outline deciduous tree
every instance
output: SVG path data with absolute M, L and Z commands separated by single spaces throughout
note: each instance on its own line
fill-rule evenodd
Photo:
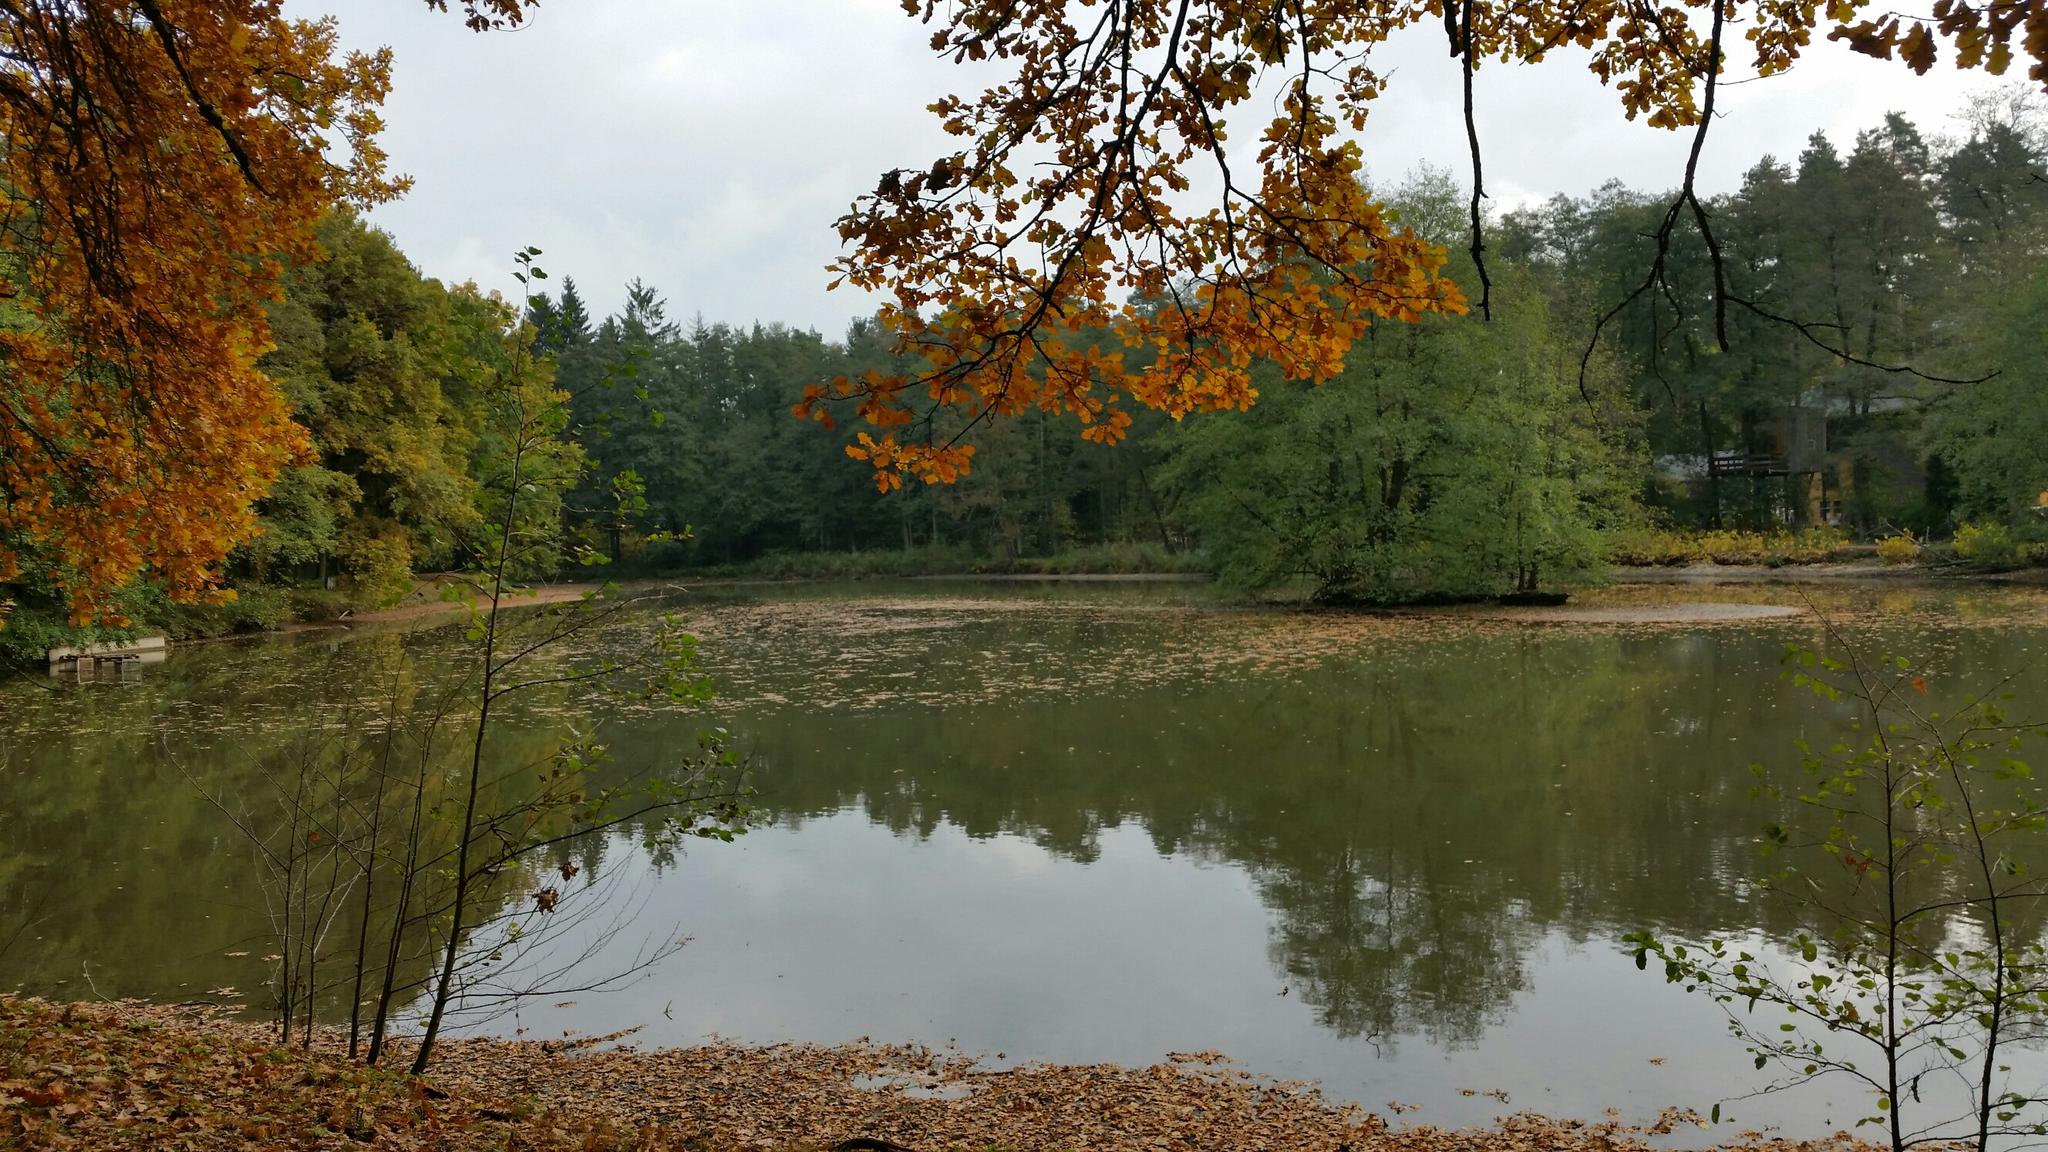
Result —
M 223 559 L 255 529 L 254 503 L 306 448 L 279 388 L 255 366 L 270 340 L 264 309 L 287 264 L 315 259 L 314 223 L 335 202 L 373 203 L 400 191 L 375 140 L 389 79 L 390 55 L 340 52 L 333 22 L 286 19 L 275 0 L 22 0 L 0 9 L 0 265 L 0 580 L 30 564 L 67 593 L 77 621 L 109 616 L 109 593 L 144 574 L 181 599 L 215 592 Z

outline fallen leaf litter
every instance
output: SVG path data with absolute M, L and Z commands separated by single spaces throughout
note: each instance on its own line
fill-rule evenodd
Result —
M 274 1029 L 205 1009 L 123 1002 L 62 1005 L 0 998 L 0 1147 L 34 1149 L 165 1148 L 528 1150 L 825 1149 L 850 1138 L 891 1142 L 919 1152 L 953 1149 L 1076 1150 L 1236 1149 L 1282 1152 L 1652 1152 L 1701 1119 L 1688 1111 L 1669 1111 L 1651 1126 L 1556 1120 L 1522 1112 L 1481 1130 L 1395 1124 L 1352 1105 L 1333 1104 L 1308 1083 L 1265 1080 L 1211 1052 L 1185 1053 L 1144 1069 L 1102 1064 L 986 1068 L 956 1053 L 912 1045 L 717 1045 L 652 1051 L 619 1046 L 626 1033 L 549 1043 L 479 1039 L 448 1040 L 423 1083 L 338 1060 L 334 1033 L 316 1033 L 314 1052 L 276 1046 Z M 1753 1152 L 1873 1152 L 1845 1133 L 1798 1141 L 1747 1133 L 1718 1147 Z

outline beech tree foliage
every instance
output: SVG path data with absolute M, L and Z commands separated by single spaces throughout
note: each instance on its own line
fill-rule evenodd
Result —
M 74 619 L 106 615 L 111 591 L 142 575 L 187 600 L 215 592 L 227 553 L 257 528 L 253 504 L 306 449 L 277 384 L 256 367 L 271 338 L 265 310 L 287 265 L 316 259 L 314 224 L 335 202 L 374 203 L 399 193 L 404 183 L 386 174 L 377 109 L 389 87 L 390 55 L 341 52 L 332 21 L 291 20 L 267 0 L 23 0 L 0 9 L 0 218 L 0 580 L 32 563 L 69 595 Z

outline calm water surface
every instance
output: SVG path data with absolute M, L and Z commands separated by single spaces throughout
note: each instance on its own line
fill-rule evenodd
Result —
M 764 825 L 733 845 L 707 843 L 658 861 L 625 836 L 577 848 L 619 932 L 593 966 L 621 965 L 654 934 L 680 928 L 692 941 L 623 990 L 549 998 L 482 1027 L 542 1035 L 644 1026 L 639 1042 L 916 1040 L 1008 1060 L 1153 1062 L 1169 1053 L 1219 1049 L 1260 1073 L 1317 1079 L 1336 1098 L 1421 1106 L 1417 1120 L 1466 1123 L 1522 1107 L 1581 1117 L 1683 1104 L 1803 1132 L 1854 1119 L 1864 1102 L 1846 1086 L 1749 1101 L 1757 1075 L 1710 1005 L 1637 970 L 1616 939 L 1631 929 L 1780 940 L 1793 930 L 1783 911 L 1745 898 L 1764 810 L 1750 794 L 1752 761 L 1784 764 L 1839 722 L 1777 676 L 1786 644 L 1825 642 L 1814 619 L 1746 624 L 1569 626 L 1241 610 L 1198 588 L 995 586 L 961 583 L 858 589 L 707 589 L 672 601 L 699 634 L 724 695 L 716 713 L 751 757 Z M 128 684 L 0 683 L 0 986 L 63 997 L 253 995 L 265 978 L 262 913 L 245 846 L 194 783 L 232 789 L 293 734 L 347 722 L 344 702 L 371 696 L 394 648 L 459 667 L 461 636 L 449 630 L 311 634 L 183 650 Z M 1885 589 L 1828 591 L 1819 600 L 1857 642 L 1924 662 L 1944 694 L 2011 680 L 2023 700 L 2048 701 L 2048 593 Z M 619 762 L 657 761 L 706 719 L 619 708 L 601 717 Z M 1601 593 L 1617 604 L 1677 597 L 1786 601 L 1797 594 L 1762 587 Z M 562 700 L 517 718 L 532 732 L 591 715 L 589 703 Z

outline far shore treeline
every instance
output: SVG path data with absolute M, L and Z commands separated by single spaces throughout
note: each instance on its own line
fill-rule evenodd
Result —
M 1069 420 L 1033 413 L 975 430 L 972 472 L 954 484 L 878 493 L 873 469 L 847 458 L 845 432 L 791 416 L 805 388 L 847 375 L 903 369 L 877 323 L 859 319 L 832 337 L 771 322 L 741 328 L 682 316 L 654 287 L 633 281 L 617 315 L 593 316 L 568 267 L 554 267 L 522 315 L 570 405 L 558 448 L 586 477 L 541 518 L 552 540 L 525 578 L 573 577 L 585 561 L 606 561 L 590 578 L 694 573 L 860 575 L 1024 569 L 1213 571 L 1231 584 L 1367 602 L 1531 591 L 1590 578 L 1613 559 L 1658 559 L 1658 535 L 1696 531 L 1782 533 L 1816 555 L 1839 543 L 1890 539 L 1895 552 L 1953 540 L 1965 557 L 1997 565 L 2048 559 L 2048 112 L 2023 86 L 1981 96 L 1939 132 L 1892 114 L 1848 141 L 1815 134 L 1797 156 L 1756 158 L 1737 191 L 1709 202 L 1728 277 L 1728 352 L 1717 350 L 1711 263 L 1696 233 L 1677 232 L 1667 264 L 1673 290 L 1637 294 L 1669 196 L 1612 184 L 1497 215 L 1487 237 L 1493 312 L 1377 326 L 1350 354 L 1340 377 L 1317 388 L 1263 370 L 1252 410 L 1175 420 L 1142 410 L 1122 446 L 1086 443 Z M 271 317 L 276 348 L 263 360 L 313 444 L 261 502 L 262 532 L 231 559 L 232 602 L 188 607 L 140 583 L 126 591 L 122 613 L 140 626 L 186 634 L 273 626 L 293 616 L 393 604 L 413 594 L 418 576 L 473 566 L 492 520 L 487 474 L 497 456 L 481 392 L 518 313 L 495 294 L 424 278 L 385 233 L 344 212 L 320 226 L 326 260 L 295 269 Z M 1410 229 L 1449 249 L 1452 276 L 1471 280 L 1463 192 L 1446 172 L 1427 168 L 1373 185 Z M 30 562 L 0 594 L 12 606 L 0 641 L 19 659 L 69 634 L 57 588 Z

